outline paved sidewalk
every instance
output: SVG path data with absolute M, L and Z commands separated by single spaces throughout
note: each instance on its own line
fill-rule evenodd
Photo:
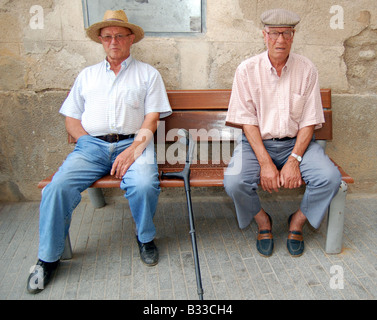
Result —
M 26 281 L 30 267 L 36 262 L 38 241 L 38 202 L 30 202 L 8 204 L 0 203 L 0 299 L 110 299 L 165 300 L 198 299 L 188 223 L 185 197 L 161 198 L 155 220 L 158 232 L 156 243 L 160 252 L 160 263 L 155 267 L 149 268 L 141 264 L 134 235 L 134 225 L 126 200 L 120 200 L 95 211 L 89 202 L 83 201 L 74 212 L 71 228 L 71 237 L 74 254 L 73 260 L 62 261 L 56 275 L 50 285 L 40 294 L 33 296 L 26 293 Z M 235 299 L 320 299 L 373 300 L 377 298 L 377 196 L 365 196 L 349 195 L 347 199 L 343 252 L 338 255 L 328 255 L 323 252 L 326 220 L 317 232 L 306 225 L 304 234 L 306 249 L 301 258 L 291 258 L 286 250 L 287 218 L 296 208 L 298 201 L 290 198 L 268 199 L 264 202 L 264 207 L 272 215 L 275 250 L 270 258 L 261 258 L 255 247 L 257 229 L 254 223 L 243 231 L 238 228 L 232 204 L 226 196 L 192 197 L 205 300 L 212 299 L 226 300 Z M 340 284 L 343 275 L 344 289 L 339 288 Z

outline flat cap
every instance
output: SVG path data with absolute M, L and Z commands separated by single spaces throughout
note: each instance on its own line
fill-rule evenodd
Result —
M 293 12 L 283 9 L 270 9 L 272 10 L 265 11 L 261 16 L 261 20 L 264 26 L 277 27 L 294 27 L 299 23 L 301 19 L 300 16 Z

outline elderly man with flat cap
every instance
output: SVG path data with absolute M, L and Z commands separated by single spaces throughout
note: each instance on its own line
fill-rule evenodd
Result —
M 310 60 L 291 51 L 296 26 L 301 19 L 297 14 L 283 9 L 274 9 L 265 12 L 260 16 L 264 26 L 263 35 L 268 50 L 246 60 L 240 64 L 236 71 L 226 120 L 230 123 L 241 125 L 243 132 L 224 177 L 224 185 L 229 196 L 233 199 L 240 228 L 246 228 L 254 218 L 258 226 L 257 249 L 261 255 L 267 257 L 272 254 L 274 246 L 272 231 L 272 218 L 263 210 L 257 191 L 259 183 L 264 191 L 271 192 L 283 188 L 298 188 L 304 179 L 306 187 L 300 206 L 288 219 L 288 228 L 287 249 L 293 257 L 301 256 L 304 250 L 303 227 L 307 220 L 314 228 L 318 228 L 332 199 L 338 190 L 341 182 L 341 174 L 324 152 L 323 148 L 314 140 L 314 130 L 321 127 L 324 120 L 317 69 Z
M 130 47 L 144 37 L 143 28 L 129 22 L 126 15 L 122 10 L 114 11 L 109 10 L 105 13 L 103 21 L 94 24 L 87 29 L 89 39 L 102 44 L 107 57 L 98 64 L 85 68 L 78 76 L 60 111 L 65 117 L 66 130 L 77 142 L 74 151 L 68 156 L 51 181 L 44 189 L 40 206 L 40 217 L 38 261 L 34 270 L 28 278 L 27 288 L 30 293 L 38 293 L 48 284 L 54 271 L 57 267 L 64 248 L 65 239 L 70 225 L 72 213 L 81 200 L 81 193 L 100 177 L 110 173 L 121 180 L 121 188 L 125 191 L 136 226 L 136 237 L 142 261 L 149 266 L 158 264 L 158 251 L 154 241 L 156 231 L 153 221 L 160 191 L 157 165 L 153 145 L 153 135 L 157 128 L 158 120 L 172 113 L 163 81 L 158 71 L 151 66 L 133 58 L 130 53 Z

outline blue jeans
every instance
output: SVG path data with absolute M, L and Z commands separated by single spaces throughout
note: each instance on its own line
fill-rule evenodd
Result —
M 40 208 L 40 217 L 39 230 L 40 238 L 38 258 L 50 263 L 59 259 L 64 250 L 64 242 L 70 226 L 72 213 L 81 200 L 81 192 L 91 186 L 93 182 L 110 172 L 113 163 L 119 154 L 132 144 L 133 139 L 122 140 L 117 143 L 109 143 L 91 136 L 87 135 L 79 138 L 73 152 L 68 156 L 51 181 L 43 190 Z M 121 189 L 126 191 L 125 196 L 128 201 L 136 225 L 139 241 L 145 243 L 153 240 L 156 232 L 153 220 L 157 205 L 160 189 L 157 164 L 152 140 L 143 153 L 128 169 L 121 182 Z
M 313 140 L 310 143 L 303 157 L 300 167 L 302 178 L 305 181 L 306 187 L 304 195 L 300 205 L 301 210 L 314 228 L 318 228 L 330 204 L 332 199 L 339 189 L 341 181 L 341 174 L 337 168 L 325 153 L 322 147 Z M 224 178 L 224 183 L 225 189 L 229 196 L 233 199 L 240 228 L 244 228 L 248 226 L 253 218 L 262 208 L 257 192 L 260 179 L 260 165 L 246 137 L 242 133 L 242 139 L 235 149 L 233 156 L 225 173 Z M 283 167 L 291 153 L 297 139 L 293 139 L 285 141 L 264 140 L 264 144 L 267 151 L 271 157 L 274 163 L 279 170 Z

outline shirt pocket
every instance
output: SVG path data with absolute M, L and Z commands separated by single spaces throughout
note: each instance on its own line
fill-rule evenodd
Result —
M 144 102 L 146 93 L 146 89 L 143 87 L 127 87 L 122 90 L 121 97 L 122 105 L 123 103 L 126 107 L 136 109 L 140 109 L 144 108 Z
M 306 99 L 305 96 L 299 95 L 300 94 L 295 94 L 293 93 L 291 97 L 290 106 L 290 117 L 293 121 L 298 122 L 300 121 L 302 116 L 305 103 Z

